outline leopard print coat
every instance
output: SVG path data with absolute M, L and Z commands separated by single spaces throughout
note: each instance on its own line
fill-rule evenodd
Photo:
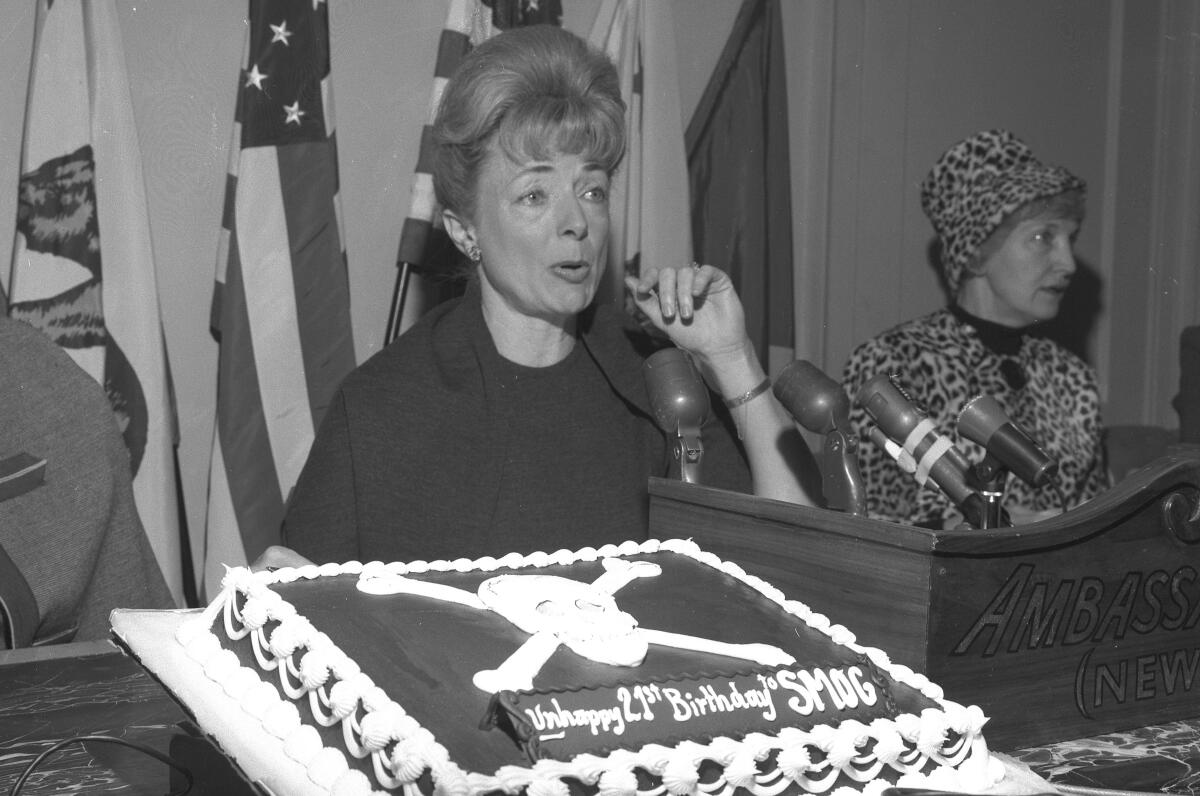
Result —
M 1059 462 L 1058 482 L 1069 508 L 1091 498 L 1110 485 L 1103 450 L 1098 386 L 1094 370 L 1078 357 L 1047 338 L 1023 334 L 1018 353 L 1005 358 L 985 346 L 976 329 L 945 309 L 895 327 L 856 347 L 845 367 L 842 385 L 852 400 L 851 423 L 860 440 L 858 458 L 863 477 L 869 515 L 880 519 L 938 527 L 957 512 L 931 480 L 923 487 L 867 436 L 872 420 L 854 400 L 862 384 L 877 374 L 895 374 L 901 387 L 925 410 L 941 432 L 973 463 L 979 462 L 985 453 L 982 447 L 956 434 L 956 419 L 966 400 L 983 393 L 994 397 L 1016 424 Z M 1058 495 L 1050 485 L 1035 489 L 1010 474 L 1004 506 L 1046 511 L 1063 507 Z M 1014 359 L 1028 379 L 1018 390 L 1011 386 L 1003 371 L 1011 367 Z

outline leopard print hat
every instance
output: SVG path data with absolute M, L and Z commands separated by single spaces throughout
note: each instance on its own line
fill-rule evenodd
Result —
M 1062 167 L 1042 164 L 1025 143 L 1006 130 L 997 129 L 980 132 L 952 146 L 938 160 L 921 184 L 921 205 L 940 240 L 943 271 L 951 293 L 957 293 L 963 271 L 977 254 L 980 247 L 1008 215 L 1032 200 L 1049 197 L 1070 190 L 1085 191 L 1086 183 Z

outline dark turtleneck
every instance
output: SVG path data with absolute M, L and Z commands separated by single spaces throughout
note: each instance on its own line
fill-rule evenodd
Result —
M 951 304 L 949 310 L 959 321 L 975 329 L 983 345 L 1001 358 L 1001 371 L 1009 385 L 1015 390 L 1021 389 L 1027 383 L 1027 376 L 1016 358 L 1020 351 L 1029 327 L 1010 327 L 980 318 L 966 311 L 956 304 Z

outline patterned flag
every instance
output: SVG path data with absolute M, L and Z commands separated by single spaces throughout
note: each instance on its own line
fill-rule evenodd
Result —
M 734 281 L 745 310 L 748 332 L 769 372 L 776 372 L 794 359 L 793 319 L 792 240 L 786 83 L 779 0 L 744 0 L 725 48 L 688 127 L 686 137 L 692 192 L 692 215 L 696 256 L 726 268 Z
M 688 203 L 688 179 L 678 87 L 678 69 L 675 51 L 673 4 L 652 0 L 603 0 L 588 39 L 608 53 L 617 65 L 620 75 L 622 96 L 627 106 L 627 156 L 613 186 L 611 205 L 611 232 L 608 273 L 599 298 L 616 301 L 624 294 L 623 281 L 624 273 L 639 274 L 641 262 L 666 265 L 686 264 L 691 258 L 692 245 Z
M 16 238 L 9 280 L 9 314 L 43 330 L 106 389 L 129 449 L 137 510 L 174 598 L 182 605 L 185 589 L 174 455 L 177 431 L 160 316 L 143 173 L 119 26 L 113 0 L 38 0 L 34 52 L 23 143 Z
M 561 0 L 450 0 L 447 19 L 439 41 L 430 103 L 421 135 L 419 156 L 412 183 L 409 211 L 402 228 L 397 259 L 397 285 L 385 339 L 388 343 L 410 326 L 426 309 L 453 292 L 444 275 L 451 269 L 459 255 L 442 227 L 440 210 L 436 204 L 431 173 L 431 125 L 447 81 L 470 48 L 507 28 L 535 24 L 561 25 Z
M 215 431 L 210 473 L 205 551 L 196 555 L 207 594 L 215 593 L 225 566 L 253 561 L 268 545 L 278 543 L 286 501 L 308 454 L 315 431 L 338 384 L 355 365 L 338 190 L 337 153 L 330 85 L 328 7 L 322 2 L 251 0 L 245 67 L 240 78 L 212 313 L 212 329 L 220 344 Z

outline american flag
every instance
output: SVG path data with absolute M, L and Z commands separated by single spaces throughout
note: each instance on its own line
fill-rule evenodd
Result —
M 310 449 L 311 441 L 336 387 L 355 365 L 346 260 L 341 227 L 336 141 L 330 85 L 328 6 L 322 1 L 250 0 L 246 60 L 239 81 L 231 157 L 212 310 L 212 329 L 220 344 L 215 431 L 211 464 L 205 549 L 194 558 L 203 566 L 202 582 L 210 595 L 217 587 L 225 565 L 241 565 L 254 560 L 268 545 L 278 543 L 286 502 Z
M 397 283 L 385 338 L 388 343 L 413 323 L 423 311 L 452 291 L 444 279 L 437 279 L 451 269 L 458 254 L 441 224 L 441 216 L 434 194 L 431 172 L 431 126 L 447 81 L 470 49 L 506 28 L 536 24 L 561 25 L 561 0 L 450 0 L 446 22 L 439 41 L 430 102 L 421 134 L 418 162 L 413 176 L 409 210 L 401 231 L 397 261 Z
M 181 604 L 190 587 L 184 576 L 174 457 L 177 429 L 160 314 L 147 199 L 122 39 L 114 0 L 38 0 L 35 41 L 22 149 L 16 241 L 8 278 L 9 314 L 44 331 L 106 389 L 129 452 L 137 510 L 174 599 Z

